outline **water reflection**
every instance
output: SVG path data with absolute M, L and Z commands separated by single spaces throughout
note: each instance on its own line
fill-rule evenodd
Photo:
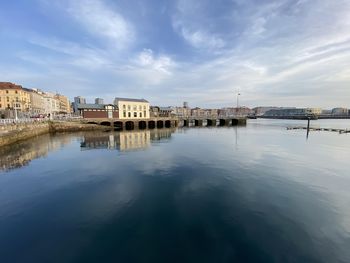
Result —
M 47 156 L 49 152 L 54 151 L 72 142 L 72 137 L 64 135 L 51 136 L 48 134 L 45 135 L 39 136 L 28 140 L 11 145 L 2 147 L 0 149 L 0 170 L 8 170 L 18 168 L 27 165 L 34 159 L 45 157 Z
M 102 149 L 109 149 L 123 151 L 127 151 L 142 150 L 150 147 L 152 141 L 158 141 L 168 139 L 172 136 L 170 135 L 175 132 L 175 129 L 163 129 L 159 130 L 153 130 L 114 132 L 102 132 L 98 131 L 90 132 L 85 132 L 69 134 L 43 135 L 12 145 L 3 147 L 0 148 L 0 171 L 4 171 L 19 168 L 29 164 L 32 160 L 48 156 L 49 152 L 59 149 L 66 145 L 70 144 L 74 140 L 78 138 L 82 141 L 80 145 L 81 150 Z
M 157 141 L 171 138 L 171 133 L 175 132 L 175 129 L 162 129 L 160 130 L 144 130 L 123 132 L 113 133 L 89 133 L 85 134 L 81 143 L 81 150 L 102 149 L 113 149 L 121 151 L 126 151 L 143 150 L 147 148 L 151 145 L 151 141 Z

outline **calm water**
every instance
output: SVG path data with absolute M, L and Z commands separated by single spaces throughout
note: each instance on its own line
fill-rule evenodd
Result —
M 196 128 L 122 133 L 104 132 L 49 135 L 39 137 L 13 146 L 0 148 L 0 262 L 181 262 L 350 262 L 350 135 L 327 132 L 311 132 L 308 141 L 304 130 L 286 130 L 287 126 L 305 125 L 305 121 L 251 120 L 246 127 L 216 128 Z M 315 127 L 350 128 L 350 120 L 334 121 L 312 121 Z

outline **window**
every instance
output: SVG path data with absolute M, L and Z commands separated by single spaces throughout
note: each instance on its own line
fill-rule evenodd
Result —
M 9 92 L 7 89 L 6 91 L 7 95 Z
M 128 116 L 130 119 L 131 115 L 131 112 L 128 112 Z
M 146 110 L 146 106 L 144 104 L 143 109 Z
M 18 91 L 16 89 L 15 94 L 18 94 Z
M 126 105 L 124 103 L 123 108 L 124 109 L 126 109 Z
M 140 117 L 141 119 L 142 117 L 142 112 L 139 113 Z
M 7 97 L 7 102 L 9 102 L 9 97 Z
M 139 111 L 143 110 L 142 109 L 142 106 L 140 104 L 139 106 Z
M 134 112 L 134 117 L 137 117 L 137 112 Z
M 7 104 L 7 108 L 10 108 L 10 104 Z
M 146 117 L 146 111 L 144 111 L 144 117 Z
M 133 107 L 134 112 L 135 111 L 137 110 L 137 106 L 135 104 Z
M 130 111 L 131 110 L 131 106 L 129 104 L 128 106 L 128 110 Z
M 126 117 L 126 111 L 123 112 L 123 117 Z

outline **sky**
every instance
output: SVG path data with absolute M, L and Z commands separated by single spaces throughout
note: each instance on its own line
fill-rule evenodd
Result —
M 331 108 L 339 106 L 350 107 L 350 0 L 345 0 L 133 0 L 0 0 L 0 81 L 9 81 L 26 87 L 61 93 L 71 98 L 81 95 L 91 102 L 97 97 L 103 98 L 106 103 L 111 103 L 115 97 L 145 98 L 154 106 L 182 105 L 182 101 L 187 101 L 191 107 L 216 108 L 236 106 L 237 96 L 239 91 L 239 105 L 251 107 L 258 106 L 286 106 Z

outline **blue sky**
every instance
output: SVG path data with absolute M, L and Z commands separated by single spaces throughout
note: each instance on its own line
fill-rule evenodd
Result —
M 241 92 L 240 103 L 247 106 L 269 105 L 331 108 L 337 106 L 350 107 L 350 0 L 181 0 L 175 1 L 151 0 L 1 0 L 0 5 L 0 81 L 11 81 L 29 88 L 38 88 L 48 91 L 57 91 L 71 97 L 81 95 L 92 101 L 96 97 L 101 97 L 111 103 L 114 97 L 127 97 L 146 98 L 154 105 L 178 105 L 187 100 L 192 107 L 221 107 L 234 106 L 237 92 Z

